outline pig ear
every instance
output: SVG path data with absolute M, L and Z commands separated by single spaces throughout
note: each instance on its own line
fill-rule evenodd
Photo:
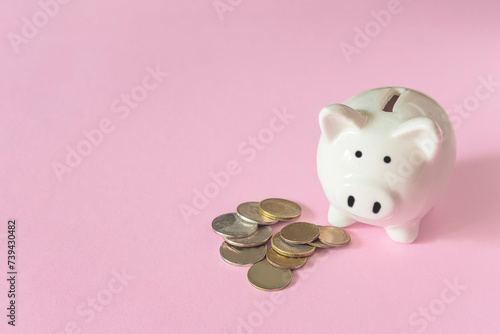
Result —
M 429 118 L 421 117 L 416 117 L 400 124 L 393 133 L 393 137 L 409 139 L 410 140 L 414 140 L 417 145 L 421 150 L 426 158 L 429 160 L 433 159 L 442 143 L 442 132 L 438 124 Z
M 360 129 L 368 118 L 363 114 L 343 104 L 332 104 L 322 109 L 319 115 L 319 121 L 321 130 L 329 142 L 334 139 L 339 135 L 346 130 L 353 129 L 353 130 Z

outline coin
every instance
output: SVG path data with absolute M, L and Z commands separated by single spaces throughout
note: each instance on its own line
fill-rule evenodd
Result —
M 288 200 L 276 198 L 269 198 L 271 199 L 266 199 L 260 202 L 259 207 L 259 212 L 264 216 L 270 219 L 275 219 L 283 221 L 296 219 L 300 216 L 302 211 L 300 206 L 296 203 Z
M 260 226 L 255 233 L 247 237 L 240 238 L 228 237 L 224 238 L 227 243 L 233 246 L 242 247 L 253 247 L 258 246 L 264 244 L 269 240 L 272 235 L 272 230 L 270 226 Z
M 245 237 L 250 235 L 256 232 L 258 225 L 254 223 L 247 222 L 243 220 L 235 213 L 229 213 L 218 216 L 214 219 L 212 223 L 212 227 L 215 232 L 224 237 Z
M 342 246 L 348 244 L 350 241 L 350 235 L 344 230 L 340 228 L 332 226 L 319 226 L 320 230 L 320 234 L 318 240 L 323 243 L 330 246 Z
M 297 222 L 288 225 L 282 228 L 281 232 L 281 236 L 286 242 L 294 244 L 304 244 L 312 241 L 319 237 L 320 231 L 319 227 L 313 224 L 305 222 Z
M 247 276 L 249 281 L 251 285 L 258 289 L 266 291 L 274 291 L 279 290 L 284 288 L 291 282 L 292 278 L 292 271 L 288 269 L 284 269 L 275 267 L 266 261 L 262 261 L 254 264 L 249 270 Z
M 237 208 L 237 214 L 244 220 L 249 222 L 256 223 L 264 225 L 273 224 L 277 222 L 278 220 L 265 217 L 259 213 L 259 202 L 246 202 L 241 204 Z
M 279 268 L 288 269 L 296 269 L 302 267 L 307 261 L 308 257 L 287 257 L 282 255 L 278 253 L 271 247 L 267 252 L 266 258 L 269 263 L 274 266 Z
M 298 245 L 294 245 L 286 243 L 281 237 L 278 231 L 271 239 L 271 245 L 274 250 L 278 253 L 284 256 L 291 257 L 306 257 L 312 255 L 315 251 L 316 247 L 306 244 Z
M 251 247 L 243 248 L 231 246 L 225 242 L 220 246 L 220 254 L 223 260 L 231 264 L 243 266 L 255 263 L 261 260 L 266 256 L 267 250 L 267 246 L 263 245 L 256 247 Z
M 307 243 L 310 245 L 319 248 L 331 248 L 335 246 L 328 245 L 323 243 L 324 242 L 319 241 L 319 239 L 315 239 L 314 241 Z

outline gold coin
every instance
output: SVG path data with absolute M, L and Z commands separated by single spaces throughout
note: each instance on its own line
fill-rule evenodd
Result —
M 341 246 L 345 245 L 349 243 L 351 238 L 348 232 L 340 228 L 332 226 L 320 226 L 320 234 L 318 240 L 323 243 L 330 246 Z
M 293 244 L 304 244 L 312 241 L 319 237 L 320 231 L 319 227 L 313 224 L 306 222 L 297 222 L 288 225 L 282 228 L 281 232 L 281 237 L 287 242 Z
M 266 256 L 267 250 L 267 246 L 263 245 L 256 247 L 251 247 L 243 248 L 231 246 L 225 242 L 220 246 L 220 254 L 223 260 L 231 264 L 243 266 L 252 264 L 257 262 L 261 260 Z
M 278 253 L 271 247 L 267 252 L 266 258 L 269 263 L 274 266 L 279 268 L 288 269 L 296 269 L 302 267 L 307 261 L 308 257 L 287 257 L 282 255 Z
M 284 256 L 291 257 L 306 257 L 312 255 L 315 251 L 315 247 L 307 244 L 295 245 L 289 244 L 282 239 L 278 231 L 271 239 L 271 245 L 274 250 L 278 253 Z
M 253 247 L 258 246 L 264 244 L 269 240 L 272 235 L 272 228 L 269 226 L 260 226 L 257 230 L 257 232 L 247 237 L 240 238 L 226 237 L 224 239 L 227 243 L 233 246 L 242 247 Z
M 260 202 L 259 211 L 262 215 L 271 219 L 284 220 L 292 220 L 297 218 L 301 215 L 302 211 L 301 207 L 296 203 L 285 199 L 273 198 L 269 198 L 271 199 L 266 199 Z
M 247 276 L 249 281 L 251 285 L 258 289 L 266 291 L 274 291 L 282 289 L 289 285 L 292 279 L 292 274 L 291 270 L 287 269 L 278 268 L 273 266 L 266 261 L 262 261 L 254 264 L 249 270 Z
M 241 204 L 237 208 L 237 214 L 244 220 L 249 222 L 264 225 L 275 224 L 278 220 L 269 218 L 260 214 L 259 211 L 259 202 L 246 202 Z
M 277 217 L 275 216 L 269 215 L 269 214 L 265 212 L 259 207 L 259 214 L 267 219 L 276 219 L 277 221 Z
M 324 242 L 319 241 L 319 239 L 315 239 L 314 241 L 307 243 L 310 245 L 319 248 L 331 248 L 335 246 L 328 245 L 323 243 Z

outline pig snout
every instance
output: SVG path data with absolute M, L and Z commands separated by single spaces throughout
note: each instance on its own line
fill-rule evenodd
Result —
M 337 204 L 346 211 L 356 216 L 367 219 L 382 219 L 392 215 L 395 207 L 395 198 L 387 191 L 382 188 L 374 186 L 361 186 L 345 185 L 338 188 L 336 194 Z

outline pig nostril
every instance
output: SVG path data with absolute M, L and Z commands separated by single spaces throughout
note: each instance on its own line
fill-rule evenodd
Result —
M 349 196 L 348 199 L 347 204 L 348 202 L 348 206 L 352 208 L 354 204 L 355 198 L 353 196 Z
M 373 213 L 377 214 L 380 210 L 381 208 L 381 204 L 379 202 L 375 202 L 373 206 Z

